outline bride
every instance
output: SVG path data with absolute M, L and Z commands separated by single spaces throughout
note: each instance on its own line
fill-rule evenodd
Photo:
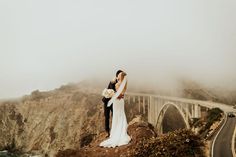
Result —
M 124 109 L 124 93 L 126 92 L 127 86 L 127 80 L 126 75 L 128 75 L 124 72 L 121 72 L 118 76 L 118 81 L 116 84 L 116 91 L 117 91 L 112 97 L 110 101 L 108 102 L 107 106 L 111 106 L 109 105 L 113 104 L 113 110 L 112 125 L 110 135 L 108 139 L 102 142 L 101 142 L 99 146 L 106 147 L 113 147 L 125 145 L 129 143 L 131 139 L 129 135 L 127 133 L 127 121 Z

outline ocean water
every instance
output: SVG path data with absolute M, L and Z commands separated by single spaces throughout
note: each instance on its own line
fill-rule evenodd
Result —
M 21 157 L 19 155 L 13 154 L 6 151 L 0 151 L 0 157 Z
M 9 152 L 5 150 L 6 151 L 0 151 L 0 157 L 43 157 L 40 155 L 36 155 L 24 154 L 20 155 L 12 153 Z

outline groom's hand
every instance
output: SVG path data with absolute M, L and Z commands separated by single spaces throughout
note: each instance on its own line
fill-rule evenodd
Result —
M 121 93 L 118 97 L 118 99 L 120 99 L 124 98 L 124 95 L 122 94 Z

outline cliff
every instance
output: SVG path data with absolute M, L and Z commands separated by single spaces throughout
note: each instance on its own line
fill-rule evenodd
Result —
M 93 141 L 87 146 L 81 149 L 68 149 L 57 153 L 56 157 L 163 157 L 169 156 L 176 157 L 180 156 L 185 157 L 205 157 L 204 150 L 204 145 L 203 141 L 200 137 L 189 130 L 181 129 L 176 131 L 161 135 L 157 135 L 153 126 L 137 117 L 132 120 L 129 124 L 128 129 L 128 133 L 132 139 L 130 143 L 126 145 L 114 148 L 107 148 L 99 147 L 99 143 L 105 139 L 105 135 L 106 134 L 102 133 L 95 137 Z
M 89 137 L 91 138 L 96 134 L 103 130 L 103 114 L 102 116 L 103 107 L 100 102 L 100 96 L 96 94 L 86 93 L 78 88 L 74 88 L 73 86 L 61 86 L 63 87 L 50 92 L 43 92 L 35 91 L 30 95 L 16 101 L 6 101 L 1 103 L 0 108 L 0 150 L 7 149 L 11 151 L 28 152 L 36 154 L 43 154 L 46 156 L 54 156 L 59 150 L 63 150 L 69 148 L 79 148 L 84 145 L 84 139 Z

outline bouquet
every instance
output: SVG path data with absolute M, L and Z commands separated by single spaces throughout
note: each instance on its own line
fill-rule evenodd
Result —
M 115 93 L 116 92 L 112 89 L 109 89 L 105 88 L 102 93 L 102 97 L 103 96 L 106 98 L 111 98 Z

